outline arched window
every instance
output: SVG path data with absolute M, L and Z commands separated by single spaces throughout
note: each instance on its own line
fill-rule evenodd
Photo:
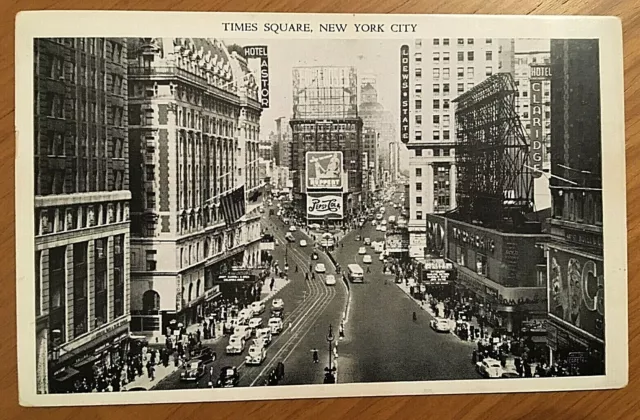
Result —
M 160 295 L 154 290 L 147 290 L 142 297 L 142 308 L 144 312 L 160 311 Z
M 193 298 L 193 284 L 192 282 L 189 286 L 188 299 L 187 301 L 190 302 Z

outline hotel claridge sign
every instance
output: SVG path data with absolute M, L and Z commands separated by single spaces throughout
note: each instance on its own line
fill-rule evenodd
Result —
M 600 79 L 598 39 L 409 38 L 405 40 L 297 40 L 282 38 L 260 42 L 205 38 L 37 38 L 34 42 L 34 99 L 35 353 L 38 394 L 51 394 L 315 384 L 605 375 L 605 347 Z

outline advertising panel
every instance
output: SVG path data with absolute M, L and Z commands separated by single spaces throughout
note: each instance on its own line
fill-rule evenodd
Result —
M 386 249 L 390 252 L 407 252 L 409 249 L 409 237 L 408 232 L 404 233 L 400 231 L 396 232 L 388 233 L 385 239 L 385 245 Z
M 422 272 L 422 282 L 432 285 L 441 284 L 441 285 L 448 284 L 453 278 L 454 268 L 452 263 L 443 259 L 432 259 L 425 262 Z
M 343 203 L 343 199 L 341 194 L 307 194 L 307 217 L 311 219 L 315 218 L 342 219 L 344 214 Z
M 548 285 L 548 311 L 550 317 L 575 327 L 601 340 L 604 340 L 604 292 L 603 263 L 601 258 L 594 257 L 590 258 L 550 246 L 548 261 L 549 278 Z
M 409 107 L 410 101 L 409 91 L 410 85 L 410 64 L 409 49 L 408 45 L 402 45 L 400 51 L 400 96 L 401 94 L 400 103 L 400 115 L 401 141 L 404 143 L 408 143 L 410 139 Z
M 306 184 L 307 190 L 343 190 L 343 154 L 339 151 L 328 151 L 326 152 L 307 152 L 305 160 L 306 176 Z
M 440 256 L 445 256 L 446 252 L 445 245 L 445 235 L 444 218 L 442 221 L 433 219 L 434 218 L 428 218 L 427 225 L 427 244 L 428 252 Z
M 266 45 L 259 46 L 248 46 L 244 47 L 244 54 L 247 59 L 251 59 L 256 58 L 260 60 L 260 100 L 262 108 L 269 108 L 270 102 L 269 77 L 269 68 L 268 49 Z
M 530 137 L 530 165 L 535 169 L 532 174 L 534 178 L 538 178 L 542 175 L 542 171 L 544 151 L 543 142 L 544 138 L 543 117 L 543 81 L 551 78 L 551 71 L 550 66 L 531 65 L 530 70 L 530 106 L 531 114 Z

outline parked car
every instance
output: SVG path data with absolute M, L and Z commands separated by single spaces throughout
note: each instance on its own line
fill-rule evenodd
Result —
M 217 356 L 215 352 L 210 348 L 206 347 L 201 348 L 203 349 L 198 350 L 194 353 L 193 353 L 191 358 L 194 360 L 201 360 L 204 364 L 210 363 L 216 360 Z
M 484 358 L 483 360 L 476 363 L 476 367 L 479 374 L 487 378 L 502 378 L 503 370 L 499 360 L 489 358 Z
M 438 332 L 450 332 L 450 323 L 448 319 L 442 318 L 435 318 L 430 321 L 430 324 L 431 328 Z
M 250 309 L 252 310 L 254 317 L 257 315 L 261 314 L 265 311 L 265 307 L 264 303 L 257 301 L 250 303 Z
M 183 370 L 180 374 L 180 381 L 196 381 L 200 379 L 205 374 L 204 366 L 204 362 L 197 360 L 191 360 L 186 363 Z
M 238 386 L 239 380 L 240 375 L 239 375 L 237 367 L 227 366 L 222 368 L 218 379 L 216 383 L 216 387 L 226 388 L 230 388 Z

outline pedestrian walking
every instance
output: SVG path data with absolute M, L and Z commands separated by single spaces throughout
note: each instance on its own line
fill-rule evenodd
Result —
M 318 350 L 314 348 L 314 349 L 311 350 L 313 359 L 313 363 L 318 363 L 319 361 Z
M 298 267 L 296 264 L 295 268 L 295 272 L 298 273 L 299 269 L 298 271 Z
M 367 273 L 371 273 L 370 266 L 367 266 Z

